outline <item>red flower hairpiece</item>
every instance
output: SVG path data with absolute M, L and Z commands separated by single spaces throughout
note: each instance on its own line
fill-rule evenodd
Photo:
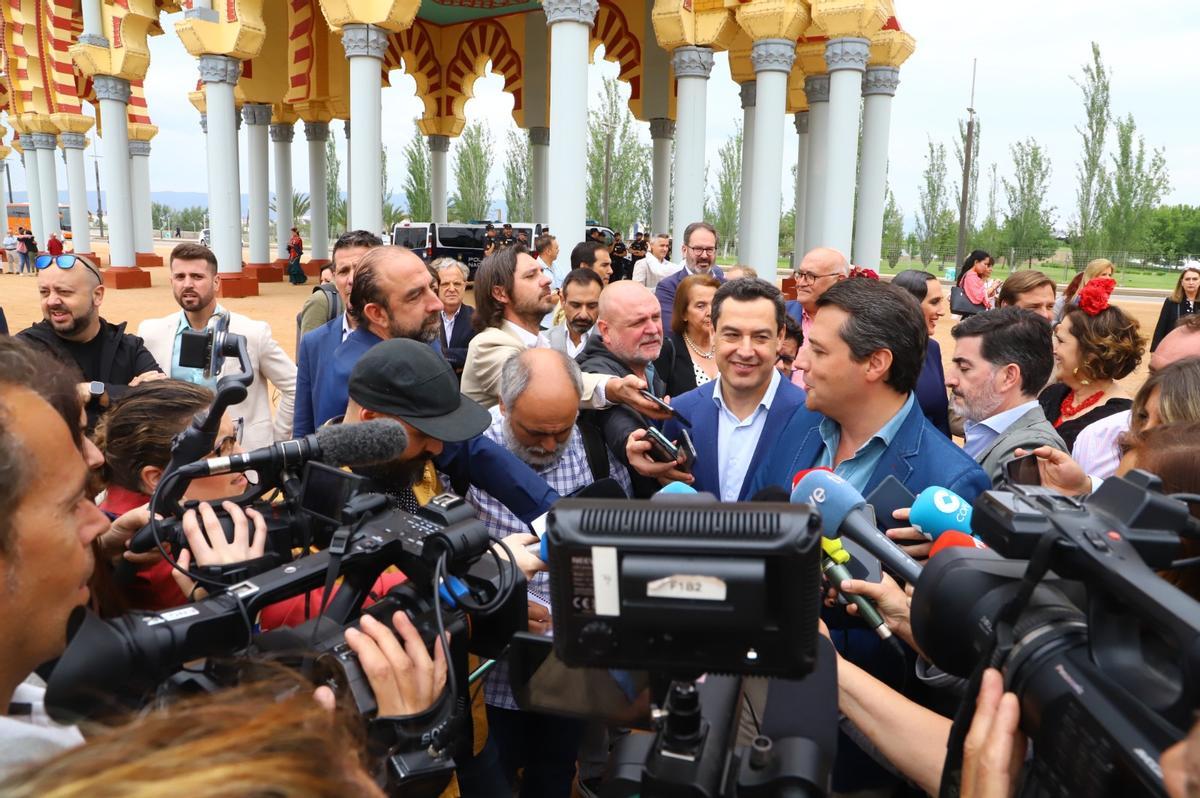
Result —
M 1078 304 L 1081 310 L 1091 316 L 1095 316 L 1108 308 L 1111 295 L 1116 286 L 1116 280 L 1106 277 L 1100 277 L 1090 280 L 1078 294 Z
M 873 270 L 864 267 L 852 266 L 849 275 L 852 278 L 858 277 L 876 280 L 878 280 L 879 276 L 877 272 Z

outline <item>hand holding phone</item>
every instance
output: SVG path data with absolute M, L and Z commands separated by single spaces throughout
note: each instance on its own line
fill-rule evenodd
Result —
M 665 412 L 669 413 L 683 425 L 690 428 L 692 426 L 690 421 L 669 404 L 648 390 L 638 391 L 642 397 L 653 403 Z

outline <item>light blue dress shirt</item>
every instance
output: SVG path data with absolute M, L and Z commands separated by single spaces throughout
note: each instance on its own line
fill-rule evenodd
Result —
M 824 448 L 816 466 L 830 468 L 858 491 L 863 492 L 880 460 L 916 403 L 915 393 L 910 392 L 907 400 L 898 412 L 849 458 L 834 467 L 833 462 L 840 443 L 840 425 L 829 418 L 822 419 L 819 426 L 819 433 L 824 443 Z
M 718 376 L 713 392 L 713 400 L 718 410 L 717 454 L 719 465 L 720 500 L 724 502 L 737 502 L 747 473 L 758 445 L 771 406 L 782 378 L 778 369 L 772 369 L 771 380 L 759 404 L 751 414 L 740 420 L 726 407 L 722 395 L 722 382 Z
M 1008 410 L 989 417 L 980 422 L 964 421 L 965 442 L 963 449 L 977 461 L 992 443 L 996 439 L 1021 417 L 1035 407 L 1040 407 L 1039 402 L 1035 399 Z
M 185 312 L 180 310 L 174 341 L 170 377 L 176 379 L 207 387 L 211 390 L 215 390 L 218 379 L 217 375 L 210 379 L 205 378 L 203 369 L 183 367 L 179 366 L 180 348 L 183 333 L 191 328 Z M 218 304 L 213 315 L 228 315 L 228 311 Z

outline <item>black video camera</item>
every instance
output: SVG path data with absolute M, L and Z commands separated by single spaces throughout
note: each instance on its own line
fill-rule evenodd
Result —
M 1125 798 L 1166 795 L 1158 762 L 1163 750 L 1183 737 L 1200 697 L 1200 605 L 1151 569 L 1169 567 L 1183 537 L 1197 534 L 1185 503 L 1163 495 L 1159 479 L 1138 470 L 1124 478 L 1110 478 L 1086 500 L 1067 498 L 1044 488 L 1019 486 L 985 492 L 975 504 L 972 527 L 992 549 L 947 549 L 930 560 L 917 583 L 912 603 L 912 624 L 916 642 L 940 669 L 977 682 L 984 666 L 998 667 L 1021 703 L 1022 728 L 1033 742 L 1034 757 L 1019 795 Z M 953 737 L 946 772 L 952 781 L 957 750 Z M 963 719 L 955 724 L 959 737 L 966 730 Z

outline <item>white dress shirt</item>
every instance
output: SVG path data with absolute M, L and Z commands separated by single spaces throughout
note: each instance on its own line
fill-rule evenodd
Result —
M 758 406 L 744 419 L 739 419 L 726 407 L 722 394 L 723 385 L 718 375 L 713 392 L 713 400 L 718 409 L 717 455 L 719 463 L 720 500 L 726 502 L 737 501 L 765 425 L 766 419 L 782 378 L 777 369 L 772 369 L 771 381 Z
M 1120 460 L 1120 451 L 1118 445 L 1119 436 L 1130 429 L 1131 411 L 1127 410 L 1101 419 L 1087 426 L 1077 437 L 1072 450 L 1072 456 L 1088 475 L 1101 479 L 1105 479 L 1114 475 Z
M 461 304 L 459 310 L 452 316 L 447 316 L 444 311 L 441 312 L 441 316 L 445 336 L 447 343 L 451 340 L 454 327 L 458 317 L 461 313 Z

